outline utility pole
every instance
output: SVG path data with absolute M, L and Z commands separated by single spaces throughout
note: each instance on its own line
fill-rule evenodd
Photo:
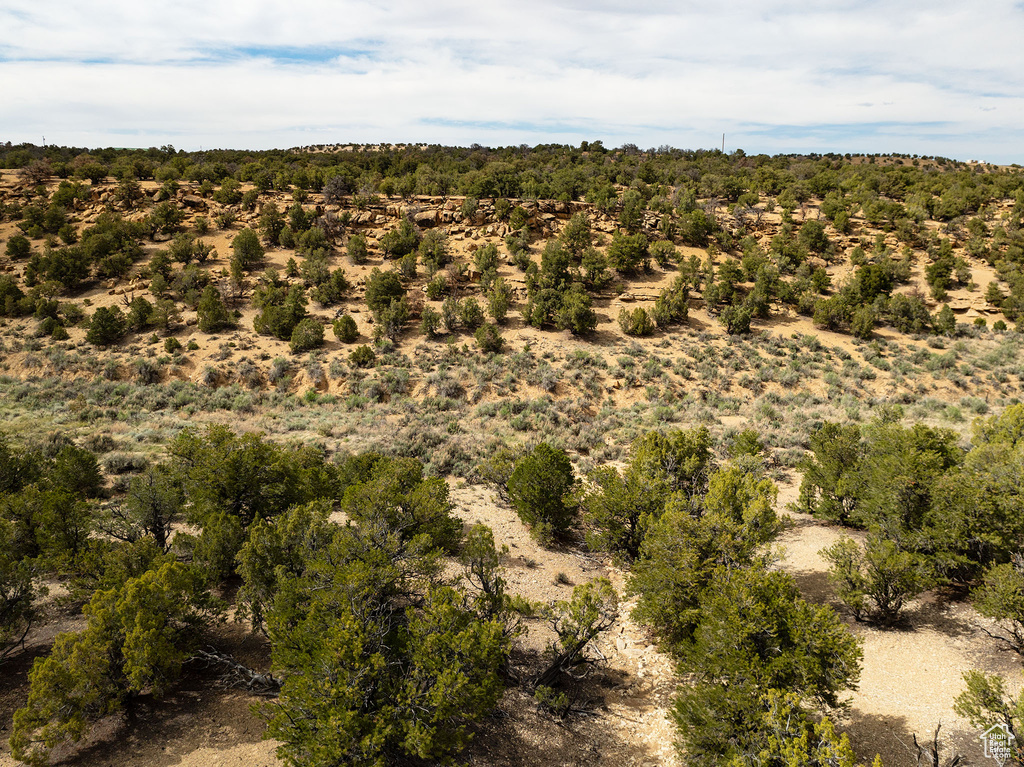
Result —
M 722 152 L 724 155 L 725 139 L 725 134 L 723 131 L 722 140 Z

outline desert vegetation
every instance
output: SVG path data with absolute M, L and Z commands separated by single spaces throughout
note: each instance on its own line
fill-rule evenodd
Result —
M 585 738 L 614 738 L 609 706 L 630 698 L 665 726 L 658 760 L 686 764 L 865 764 L 978 753 L 976 733 L 1001 722 L 1022 738 L 1019 664 L 963 663 L 960 689 L 941 693 L 953 726 L 937 720 L 905 725 L 906 753 L 858 740 L 857 702 L 877 637 L 921 634 L 923 605 L 970 616 L 972 648 L 1024 650 L 1021 484 L 1021 337 L 1024 181 L 1019 169 L 901 156 L 761 156 L 593 144 L 525 148 L 365 147 L 262 152 L 0 146 L 0 409 L 0 663 L 12 671 L 0 697 L 11 759 L 32 763 L 111 759 L 144 710 L 161 722 L 160 706 L 198 685 L 197 707 L 228 690 L 256 708 L 248 720 L 283 764 L 525 763 L 533 731 L 566 761 L 586 762 Z M 828 533 L 816 582 L 792 565 L 783 545 L 802 528 Z M 626 681 L 627 626 L 650 651 L 658 682 Z

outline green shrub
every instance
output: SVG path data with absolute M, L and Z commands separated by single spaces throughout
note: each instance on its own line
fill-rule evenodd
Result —
M 368 307 L 375 315 L 388 308 L 393 301 L 404 298 L 406 291 L 398 274 L 392 271 L 383 272 L 375 267 L 366 279 L 365 292 L 365 300 Z
M 358 336 L 358 329 L 355 321 L 350 315 L 346 314 L 334 321 L 333 328 L 335 335 L 339 340 L 345 343 L 351 343 L 355 341 Z
M 376 363 L 376 355 L 372 349 L 366 345 L 360 345 L 350 353 L 349 358 L 352 364 L 359 368 L 371 367 Z
M 3 611 L 0 615 L 0 663 L 16 649 L 37 616 L 32 602 L 37 595 L 33 582 L 33 568 L 27 558 L 22 557 L 16 545 L 16 531 L 6 520 L 0 524 L 0 591 L 4 596 Z M 27 463 L 19 465 L 7 449 L 6 443 L 0 441 L 0 457 L 5 469 L 27 468 Z M 4 478 L 5 491 L 16 484 L 9 476 Z
M 663 269 L 669 269 L 678 259 L 678 254 L 674 245 L 670 240 L 658 240 L 650 246 L 650 254 L 658 265 Z
M 448 296 L 442 303 L 440 313 L 441 319 L 449 333 L 454 332 L 459 328 L 459 312 L 460 306 L 458 300 L 453 296 Z
M 476 212 L 479 206 L 479 200 L 471 196 L 467 196 L 463 201 L 460 207 L 460 213 L 464 219 L 471 219 Z
M 115 588 L 97 591 L 85 609 L 86 623 L 84 630 L 59 635 L 49 656 L 39 660 L 32 672 L 27 702 L 15 715 L 11 745 L 14 756 L 23 762 L 46 763 L 51 748 L 69 741 L 76 742 L 87 734 L 93 724 L 111 712 L 120 710 L 132 696 L 146 692 L 157 695 L 168 690 L 180 674 L 182 665 L 200 644 L 201 629 L 213 615 L 213 602 L 196 571 L 176 562 L 163 563 Z
M 224 329 L 232 328 L 236 325 L 234 317 L 225 304 L 219 290 L 212 285 L 206 285 L 197 307 L 198 329 L 205 333 L 214 333 Z
M 280 700 L 266 707 L 269 735 L 282 742 L 279 751 L 285 763 L 299 765 L 375 765 L 415 763 L 454 764 L 476 727 L 499 700 L 505 685 L 500 671 L 507 663 L 511 634 L 501 615 L 490 616 L 476 607 L 476 597 L 443 583 L 432 552 L 421 546 L 406 545 L 380 519 L 362 528 L 341 526 L 316 551 L 300 545 L 305 562 L 287 570 L 289 599 L 275 599 L 268 620 L 275 667 L 283 669 L 284 679 Z M 489 567 L 484 573 L 488 587 L 497 581 Z M 385 511 L 399 511 L 397 504 Z
M 678 727 L 680 751 L 685 749 L 687 763 L 699 767 L 747 764 L 842 764 L 853 767 L 852 754 L 846 744 L 847 762 L 833 761 L 839 753 L 829 749 L 822 760 L 800 758 L 800 752 L 810 752 L 812 729 L 806 724 L 793 733 L 794 725 L 810 719 L 803 706 L 837 707 L 840 693 L 858 682 L 862 653 L 858 640 L 849 632 L 832 609 L 804 601 L 791 575 L 755 565 L 747 568 L 730 567 L 717 570 L 705 588 L 700 607 L 700 623 L 683 654 L 681 668 L 695 675 L 695 683 L 681 687 L 670 715 Z M 784 752 L 785 759 L 760 762 L 771 752 Z M 788 710 L 780 717 L 776 704 L 784 701 Z
M 323 274 L 327 276 L 310 290 L 310 297 L 321 305 L 327 307 L 340 303 L 351 286 L 344 271 L 340 269 L 332 271 L 327 270 L 325 265 Z M 313 259 L 307 259 L 305 266 Z
M 570 289 L 562 293 L 561 304 L 555 312 L 554 320 L 557 328 L 570 330 L 574 335 L 585 335 L 590 333 L 597 327 L 597 314 L 592 308 L 592 300 L 579 283 L 574 283 Z
M 221 184 L 220 188 L 213 193 L 213 200 L 223 205 L 238 205 L 242 198 L 241 185 L 237 179 L 228 177 L 224 179 Z
M 126 320 L 127 325 L 130 330 L 137 332 L 144 330 L 150 324 L 156 309 L 144 297 L 135 297 L 129 305 L 129 310 Z
M 426 284 L 426 295 L 429 300 L 439 300 L 445 296 L 449 290 L 449 286 L 447 278 L 442 274 L 437 274 Z
M 249 228 L 244 228 L 232 239 L 232 248 L 234 256 L 241 265 L 246 272 L 263 259 L 265 251 L 256 232 Z
M 26 298 L 24 291 L 19 287 L 18 282 L 14 277 L 7 275 L 0 275 L 0 316 L 20 316 L 34 311 L 30 305 L 34 303 L 30 298 Z
M 586 675 L 597 659 L 587 651 L 599 634 L 614 626 L 619 612 L 618 595 L 608 578 L 597 578 L 574 587 L 571 600 L 557 602 L 545 611 L 558 640 L 550 645 L 547 654 L 547 666 L 534 681 L 535 699 L 556 716 L 565 716 L 571 708 L 571 697 L 564 692 L 555 692 L 559 688 L 563 688 L 568 678 L 578 679 Z M 554 582 L 559 585 L 572 585 L 566 573 L 558 572 Z
M 867 340 L 871 338 L 874 332 L 876 317 L 874 309 L 870 306 L 860 306 L 853 312 L 850 323 L 851 332 L 855 337 L 863 340 Z
M 520 459 L 508 481 L 508 492 L 510 499 L 520 518 L 542 542 L 549 542 L 564 537 L 574 525 L 575 511 L 570 495 L 575 483 L 573 468 L 565 451 L 554 448 L 542 441 L 531 452 Z
M 955 699 L 954 711 L 973 725 L 979 732 L 993 727 L 994 722 L 1009 729 L 1010 737 L 1008 744 L 1009 758 L 1003 763 L 1018 764 L 1024 761 L 1024 743 L 1021 742 L 1020 733 L 1024 732 L 1024 694 L 1019 693 L 1016 697 L 1006 692 L 1006 681 L 1003 677 L 972 670 L 963 674 L 966 690 Z
M 638 307 L 631 311 L 623 307 L 619 312 L 618 322 L 621 329 L 624 333 L 630 336 L 647 336 L 653 333 L 655 328 L 650 316 L 644 308 Z
M 462 532 L 462 523 L 453 515 L 447 483 L 440 477 L 424 478 L 423 465 L 418 459 L 403 457 L 396 458 L 373 456 L 373 462 L 366 479 L 351 486 L 345 491 L 341 506 L 347 517 L 360 526 L 383 522 L 387 530 L 396 532 L 405 540 L 411 540 L 421 535 L 427 535 L 432 546 L 451 553 L 457 548 Z
M 56 327 L 60 327 L 59 323 L 55 317 L 51 316 L 45 316 L 39 326 L 39 332 L 44 335 L 51 336 Z
M 617 271 L 630 273 L 642 268 L 646 271 L 650 254 L 648 248 L 648 239 L 642 232 L 634 235 L 623 235 L 617 232 L 607 250 L 608 264 Z
M 684 277 L 678 276 L 670 288 L 662 290 L 651 312 L 652 317 L 657 324 L 659 328 L 665 328 L 673 324 L 687 321 L 689 306 L 688 302 L 689 294 L 689 289 Z
M 420 243 L 420 233 L 409 220 L 405 219 L 400 224 L 398 228 L 390 231 L 380 238 L 379 245 L 385 256 L 389 258 L 399 258 L 416 250 Z
M 19 260 L 28 257 L 31 253 L 31 245 L 28 239 L 24 235 L 18 234 L 14 234 L 9 239 L 6 246 L 6 255 L 13 260 Z
M 745 334 L 749 332 L 752 316 L 752 312 L 750 308 L 744 305 L 736 306 L 731 305 L 724 308 L 721 312 L 719 318 L 720 322 L 725 326 L 727 332 L 731 335 Z
M 477 270 L 480 274 L 480 282 L 482 287 L 486 289 L 492 284 L 497 275 L 499 259 L 497 246 L 492 243 L 489 243 L 477 249 L 474 255 L 474 264 Z
M 174 202 L 166 201 L 158 204 L 151 209 L 148 218 L 148 225 L 151 231 L 158 232 L 166 234 L 175 232 L 184 219 L 184 213 L 180 210 Z
M 530 215 L 528 211 L 521 206 L 516 206 L 511 212 L 509 216 L 509 222 L 510 228 L 514 231 L 525 230 L 529 223 L 530 219 Z
M 974 591 L 973 598 L 976 609 L 983 615 L 996 621 L 1002 630 L 1002 635 L 997 635 L 1019 655 L 1024 656 L 1024 556 L 1018 553 L 1013 556 L 1011 562 L 993 566 L 985 573 L 982 585 Z
M 367 241 L 365 236 L 360 234 L 355 234 L 350 237 L 347 244 L 347 251 L 350 258 L 355 265 L 367 263 L 368 255 Z
M 932 324 L 937 334 L 951 336 L 956 332 L 956 322 L 955 315 L 947 302 L 932 318 Z
M 488 313 L 495 322 L 502 324 L 504 323 L 512 301 L 512 291 L 505 281 L 503 277 L 497 277 L 492 284 L 490 290 L 487 294 L 488 309 Z
M 861 429 L 856 425 L 843 426 L 837 423 L 826 421 L 811 435 L 809 443 L 812 455 L 805 459 L 803 466 L 804 477 L 801 485 L 798 506 L 801 511 L 843 523 L 849 523 L 854 516 L 860 499 L 860 478 L 858 466 L 863 454 Z
M 272 245 L 279 245 L 280 235 L 285 225 L 285 219 L 280 210 L 274 202 L 270 202 L 262 205 L 260 209 L 260 213 L 259 228 L 265 240 Z
M 826 252 L 830 244 L 824 225 L 819 221 L 811 219 L 804 222 L 800 228 L 798 236 L 799 242 L 808 250 L 813 253 L 820 254 Z
M 309 256 L 322 255 L 326 253 L 330 246 L 330 244 L 325 233 L 324 229 L 319 226 L 312 226 L 299 234 L 296 243 L 296 248 L 299 253 Z
M 290 341 L 290 347 L 293 353 L 299 353 L 322 347 L 324 340 L 324 328 L 320 321 L 311 317 L 306 317 L 298 322 L 292 333 Z
M 425 306 L 422 310 L 421 315 L 420 330 L 425 336 L 432 338 L 438 335 L 442 320 L 441 313 L 429 306 Z
M 398 337 L 409 318 L 411 313 L 404 297 L 400 299 L 392 300 L 389 306 L 376 313 L 376 324 L 374 328 L 375 339 L 385 338 L 393 341 Z
M 252 189 L 243 193 L 239 203 L 242 210 L 248 212 L 254 211 L 259 197 L 259 189 Z
M 507 235 L 505 239 L 505 244 L 513 258 L 516 265 L 520 270 L 525 271 L 532 262 L 529 253 L 529 233 L 526 228 L 522 228 Z
M 417 275 L 417 254 L 413 252 L 402 257 L 400 261 L 400 271 L 403 278 L 407 280 L 415 279 Z
M 172 241 L 166 254 L 173 260 L 186 265 L 195 260 L 201 263 L 206 262 L 213 253 L 213 247 L 204 243 L 188 233 L 179 233 Z
M 254 320 L 254 330 L 263 335 L 272 335 L 282 340 L 290 340 L 294 328 L 306 315 L 306 304 L 305 291 L 301 285 L 287 286 L 279 282 L 274 274 L 269 274 L 257 289 L 253 298 L 253 305 L 261 311 Z
M 485 320 L 483 311 L 476 299 L 468 295 L 459 302 L 458 311 L 459 319 L 462 325 L 468 329 L 474 330 L 482 326 Z
M 98 307 L 90 320 L 89 328 L 86 334 L 86 340 L 90 343 L 97 346 L 108 346 L 117 342 L 123 337 L 127 329 L 126 319 L 119 308 L 115 307 Z
M 439 229 L 432 229 L 422 239 L 418 248 L 418 255 L 427 270 L 427 274 L 433 274 L 451 262 L 451 255 L 448 249 L 446 237 L 443 231 Z M 416 256 L 410 252 L 409 256 Z
M 492 324 L 484 324 L 477 329 L 474 334 L 475 339 L 481 350 L 490 353 L 500 353 L 503 347 L 504 341 L 496 325 Z
M 729 453 L 730 457 L 735 458 L 742 456 L 760 457 L 765 453 L 766 447 L 758 432 L 752 429 L 745 429 L 734 436 L 729 447 Z
M 869 535 L 863 551 L 852 539 L 845 537 L 823 551 L 822 555 L 831 565 L 828 577 L 836 587 L 836 593 L 840 600 L 849 607 L 858 620 L 867 617 L 889 625 L 898 621 L 905 603 L 931 585 L 933 581 L 926 559 L 921 555 L 902 550 L 896 542 L 876 532 Z

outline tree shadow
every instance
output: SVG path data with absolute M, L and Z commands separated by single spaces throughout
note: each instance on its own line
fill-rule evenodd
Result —
M 952 639 L 974 637 L 978 632 L 978 627 L 969 619 L 956 613 L 954 603 L 928 592 L 920 596 L 904 608 L 897 619 L 888 622 L 879 620 L 877 616 L 867 615 L 859 623 L 877 632 L 897 634 L 911 634 L 927 628 Z M 839 609 L 843 609 L 841 603 L 834 599 L 830 602 Z
M 123 764 L 145 764 L 149 767 L 169 767 L 180 763 L 189 754 L 201 748 L 224 749 L 262 741 L 267 724 L 253 707 L 265 699 L 242 689 L 234 689 L 223 685 L 223 668 L 191 660 L 184 667 L 182 677 L 170 692 L 160 699 L 148 694 L 129 699 L 123 711 L 97 722 L 82 741 L 60 745 L 51 752 L 50 764 L 81 766 Z M 239 624 L 230 624 L 219 629 L 214 638 L 218 647 L 251 668 L 265 668 L 269 661 L 269 642 L 265 637 L 249 632 Z
M 475 728 L 475 737 L 464 757 L 468 764 L 492 767 L 532 767 L 539 763 L 572 765 L 655 764 L 661 759 L 647 747 L 625 743 L 607 721 L 612 716 L 640 725 L 639 710 L 649 706 L 650 700 L 642 694 L 632 699 L 622 692 L 633 679 L 626 671 L 602 669 L 585 679 L 571 682 L 574 711 L 562 719 L 552 715 L 534 699 L 528 679 L 506 692 L 497 710 Z M 627 710 L 622 713 L 608 711 L 612 698 L 619 708 L 624 704 Z M 636 710 L 636 716 L 631 716 L 631 710 Z
M 191 675 L 170 694 L 160 700 L 147 695 L 135 699 L 126 711 L 101 721 L 94 726 L 85 740 L 60 746 L 52 751 L 50 763 L 54 765 L 107 765 L 120 763 L 144 763 L 152 767 L 167 767 L 181 763 L 183 756 L 202 748 L 229 748 L 240 744 L 261 742 L 266 727 L 265 722 L 251 708 L 258 698 L 240 691 L 216 688 L 215 674 Z
M 577 338 L 601 347 L 613 347 L 621 338 L 618 334 L 611 330 L 603 330 L 595 329 L 587 334 Z M 610 321 L 610 318 L 598 313 L 599 321 Z
M 929 593 L 921 596 L 911 608 L 905 612 L 901 625 L 905 624 L 909 630 L 928 628 L 951 638 L 957 638 L 975 636 L 978 632 L 977 627 L 969 620 L 957 613 L 955 604 Z
M 15 712 L 26 703 L 29 687 L 28 676 L 36 660 L 50 654 L 54 637 L 50 637 L 49 641 L 27 643 L 25 647 L 12 653 L 0 666 L 0 741 L 5 741 L 11 735 L 11 723 Z
M 915 767 L 919 764 L 914 740 L 927 749 L 933 745 L 937 725 L 942 724 L 938 731 L 940 763 L 945 764 L 958 753 L 966 759 L 968 764 L 983 764 L 985 760 L 978 732 L 958 728 L 938 722 L 923 731 L 914 731 L 908 726 L 906 717 L 871 714 L 853 711 L 842 729 L 848 736 L 860 763 L 870 764 L 877 753 L 886 767 Z M 930 752 L 926 752 L 926 763 L 931 763 Z
M 804 528 L 834 528 L 844 530 L 839 526 L 834 526 L 828 522 L 804 513 L 797 511 L 792 508 L 784 508 L 782 517 L 785 521 L 785 526 L 783 534 L 791 530 L 798 530 Z
M 712 326 L 711 323 L 707 323 L 695 316 L 691 313 L 685 321 L 676 326 L 665 331 L 665 335 L 673 335 L 673 332 L 676 328 L 690 330 L 698 333 L 703 332 Z M 691 309 L 693 308 L 691 304 Z
M 752 322 L 752 333 L 761 336 L 778 335 L 778 328 L 783 328 L 783 332 L 788 329 L 799 316 L 784 309 L 780 312 L 772 313 L 768 318 L 759 318 Z
M 829 581 L 827 572 L 814 570 L 787 570 L 787 572 L 795 581 L 802 596 L 809 601 L 814 603 L 831 605 L 839 611 L 842 607 L 841 602 L 835 598 L 833 587 Z
M 906 717 L 871 714 L 854 711 L 841 729 L 847 734 L 859 760 L 870 765 L 876 754 L 881 756 L 886 767 L 896 767 L 917 763 L 913 753 L 907 750 L 907 746 L 912 744 L 912 734 L 908 731 Z
M 58 635 L 63 632 L 80 630 L 84 625 L 84 619 L 79 612 L 80 608 L 77 604 L 72 606 L 49 599 L 42 607 L 39 620 L 33 624 L 20 647 L 16 647 L 0 664 L 0 741 L 6 745 L 15 711 L 24 705 L 27 699 L 29 686 L 28 678 L 36 660 L 48 656 Z

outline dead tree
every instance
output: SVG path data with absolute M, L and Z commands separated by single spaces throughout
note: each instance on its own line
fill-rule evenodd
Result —
M 274 697 L 280 692 L 281 681 L 269 673 L 255 671 L 236 660 L 233 656 L 211 647 L 205 650 L 199 650 L 192 658 L 203 662 L 206 667 L 222 667 L 221 683 L 228 687 L 238 689 L 245 689 L 256 694 Z
M 939 733 L 941 729 L 941 722 L 936 726 L 931 743 L 920 744 L 915 733 L 913 737 L 913 743 L 916 754 L 916 767 L 965 767 L 967 763 L 961 755 L 954 753 L 954 755 L 943 761 L 941 757 L 941 744 L 939 740 Z

